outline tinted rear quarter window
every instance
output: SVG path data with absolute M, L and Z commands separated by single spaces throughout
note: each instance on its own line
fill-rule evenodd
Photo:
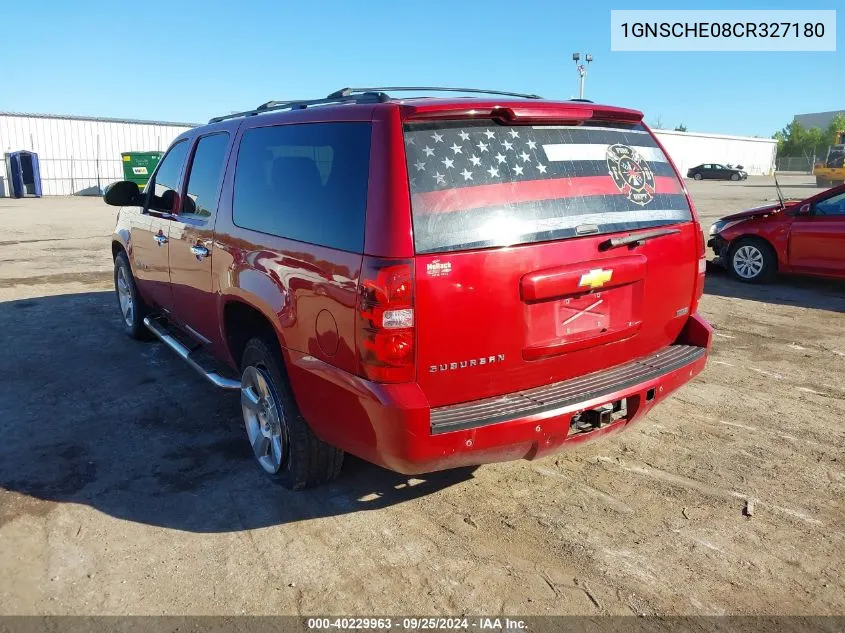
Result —
M 239 148 L 235 176 L 233 203 L 233 221 L 238 226 L 278 236 L 353 252 L 363 252 L 364 229 L 369 167 L 371 127 L 369 123 L 339 122 L 271 126 L 250 129 L 244 132 Z
M 680 181 L 653 136 L 641 125 L 600 122 L 589 125 L 508 126 L 489 121 L 441 121 L 405 125 L 405 140 L 414 227 L 415 250 L 421 254 L 547 241 L 590 234 L 618 232 L 689 221 L 692 215 Z

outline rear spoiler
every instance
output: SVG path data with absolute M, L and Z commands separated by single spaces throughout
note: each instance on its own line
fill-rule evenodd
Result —
M 576 124 L 583 121 L 594 119 L 634 123 L 642 121 L 644 114 L 639 111 L 587 103 L 563 102 L 521 102 L 504 105 L 461 103 L 406 104 L 399 105 L 403 120 L 472 119 L 491 119 L 510 124 L 557 123 L 571 122 Z

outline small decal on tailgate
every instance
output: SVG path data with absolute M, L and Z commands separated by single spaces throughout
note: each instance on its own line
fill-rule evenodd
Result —
M 434 277 L 445 276 L 451 273 L 452 267 L 451 262 L 442 262 L 438 259 L 427 264 L 426 269 L 428 275 Z

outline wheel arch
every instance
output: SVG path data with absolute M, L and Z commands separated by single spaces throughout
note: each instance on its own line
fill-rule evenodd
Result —
M 239 369 L 243 352 L 248 341 L 255 336 L 259 336 L 270 342 L 275 343 L 281 356 L 283 366 L 286 362 L 283 352 L 284 346 L 283 338 L 277 327 L 278 318 L 270 312 L 266 306 L 259 307 L 260 302 L 252 301 L 242 296 L 225 297 L 222 304 L 221 315 L 221 337 L 233 366 Z
M 131 268 L 133 263 L 130 254 L 131 249 L 130 240 L 130 232 L 126 229 L 119 229 L 114 232 L 112 236 L 111 248 L 113 259 L 114 260 L 120 252 L 125 252 Z
M 729 260 L 733 256 L 734 250 L 741 241 L 756 241 L 761 243 L 770 250 L 774 254 L 775 270 L 780 270 L 782 266 L 778 249 L 775 246 L 768 238 L 758 233 L 747 232 L 740 235 L 731 240 L 727 250 Z M 726 263 L 730 266 L 730 260 Z

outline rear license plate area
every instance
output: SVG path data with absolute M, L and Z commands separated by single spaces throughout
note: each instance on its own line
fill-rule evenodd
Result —
M 557 337 L 564 339 L 579 335 L 590 335 L 606 331 L 610 323 L 610 305 L 603 292 L 573 297 L 567 297 L 555 302 L 555 324 Z
M 605 334 L 626 329 L 633 323 L 639 321 L 640 314 L 641 281 L 606 290 L 566 295 L 551 299 L 528 303 L 524 305 L 526 323 L 525 344 L 527 348 L 564 344 L 593 338 Z

